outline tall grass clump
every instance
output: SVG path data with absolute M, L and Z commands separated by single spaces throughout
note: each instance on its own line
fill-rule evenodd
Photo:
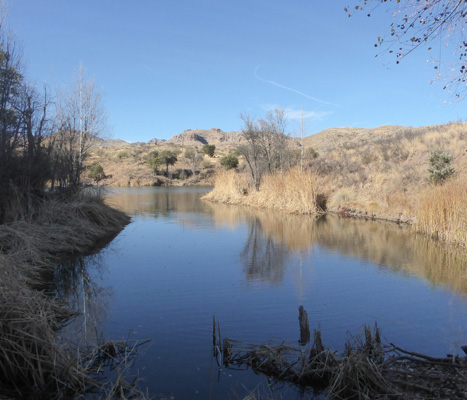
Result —
M 459 177 L 448 181 L 442 185 L 431 186 L 423 192 L 420 198 L 419 206 L 416 212 L 416 219 L 414 227 L 418 232 L 421 232 L 444 241 L 453 242 L 465 247 L 467 247 L 467 179 Z
M 284 173 L 276 173 L 265 176 L 259 190 L 250 196 L 251 205 L 260 208 L 273 209 L 289 213 L 300 214 L 318 214 L 323 212 L 324 205 L 320 198 L 320 184 L 318 178 L 309 171 L 303 171 L 299 167 L 295 167 Z
M 0 285 L 0 359 L 0 393 L 12 398 L 58 398 L 73 390 L 85 386 L 91 382 L 77 362 L 72 352 L 67 351 L 60 342 L 57 332 L 72 315 L 70 311 L 57 302 L 47 299 L 45 295 L 32 289 L 7 273 L 4 264 L 5 260 L 0 260 L 0 267 L 3 273 Z M 22 268 L 11 270 L 7 272 L 23 273 Z
M 264 176 L 261 184 L 257 191 L 252 184 L 250 177 L 244 173 L 238 173 L 234 171 L 222 171 L 217 174 L 213 191 L 202 197 L 206 200 L 249 206 L 262 209 L 270 209 L 297 214 L 317 214 L 322 213 L 325 207 L 323 199 L 320 193 L 320 186 L 319 179 L 309 171 L 302 171 L 299 167 L 288 170 L 284 173 L 277 172 Z
M 216 173 L 213 190 L 205 195 L 202 199 L 230 204 L 244 204 L 245 198 L 253 189 L 250 183 L 249 177 L 243 173 L 239 173 L 233 169 L 225 171 L 221 170 Z

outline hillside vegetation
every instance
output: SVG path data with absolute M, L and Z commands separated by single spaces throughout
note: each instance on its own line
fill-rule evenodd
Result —
M 465 244 L 467 228 L 467 162 L 467 124 L 459 122 L 425 127 L 384 126 L 372 129 L 348 128 L 333 128 L 301 139 L 287 136 L 282 146 L 287 148 L 287 168 L 277 168 L 274 173 L 263 175 L 259 190 L 255 190 L 245 158 L 237 153 L 240 162 L 236 169 L 225 171 L 219 160 L 244 145 L 245 141 L 240 132 L 223 132 L 219 129 L 186 131 L 167 141 L 153 140 L 147 143 L 130 144 L 120 141 L 103 141 L 90 157 L 89 164 L 100 162 L 108 176 L 106 184 L 118 186 L 144 186 L 171 184 L 215 184 L 215 188 L 206 198 L 210 200 L 278 210 L 293 213 L 314 213 L 324 210 L 374 219 L 386 219 L 412 223 L 415 229 L 446 240 Z M 450 154 L 453 173 L 445 183 L 430 181 L 430 156 L 436 152 Z M 178 161 L 169 168 L 169 174 L 156 174 L 147 161 L 151 151 L 170 149 L 178 154 Z M 188 148 L 201 153 L 204 144 L 214 144 L 216 148 L 213 158 L 203 154 L 194 174 L 190 173 L 189 161 L 183 156 Z
M 307 197 L 313 206 L 345 215 L 354 215 L 367 218 L 393 220 L 411 223 L 415 230 L 451 242 L 467 246 L 467 125 L 461 122 L 442 125 L 416 128 L 386 126 L 372 129 L 336 128 L 303 139 L 303 147 L 314 149 L 320 155 L 306 163 L 307 179 L 303 180 L 298 176 L 304 172 L 296 168 L 264 176 L 258 191 L 254 190 L 252 183 L 245 178 L 232 177 L 232 172 L 218 174 L 215 188 L 205 199 L 268 208 L 267 204 L 271 199 L 271 186 L 276 186 L 276 193 L 286 199 L 297 197 L 304 198 L 311 190 L 315 195 Z M 451 175 L 444 181 L 433 182 L 429 159 L 436 153 L 449 155 L 451 159 Z M 299 213 L 309 213 L 313 207 L 309 204 L 303 208 L 287 206 L 284 210 Z M 283 182 L 302 182 L 294 185 L 295 191 L 284 185 L 277 185 L 279 175 Z M 313 181 L 313 191 L 309 188 Z M 233 179 L 238 186 L 232 184 Z
M 207 130 L 187 130 L 168 140 L 153 139 L 146 143 L 141 142 L 133 143 L 128 143 L 118 139 L 110 140 L 100 140 L 93 149 L 87 161 L 88 168 L 97 163 L 101 164 L 107 178 L 102 180 L 102 184 L 121 187 L 197 184 L 213 185 L 213 178 L 216 169 L 221 167 L 220 160 L 223 156 L 229 154 L 241 140 L 241 132 L 224 132 L 217 128 Z M 161 173 L 156 173 L 149 163 L 150 153 L 156 151 L 172 151 L 178 156 L 175 164 L 169 167 L 169 173 L 165 175 Z M 187 150 L 194 150 L 199 156 L 194 166 L 184 155 Z M 203 146 L 208 144 L 217 146 L 213 158 L 203 153 Z
M 366 211 L 371 214 L 386 214 L 396 219 L 401 213 L 403 218 L 408 219 L 413 218 L 420 204 L 420 195 L 427 190 L 431 191 L 434 189 L 429 180 L 429 158 L 432 153 L 438 151 L 447 151 L 452 157 L 452 163 L 455 173 L 455 179 L 465 180 L 467 172 L 467 125 L 462 122 L 442 125 L 414 128 L 385 126 L 374 129 L 360 129 L 344 128 L 328 130 L 306 138 L 305 143 L 316 148 L 321 155 L 311 167 L 312 171 L 322 177 L 323 191 L 329 196 L 328 207 L 335 210 L 345 206 Z

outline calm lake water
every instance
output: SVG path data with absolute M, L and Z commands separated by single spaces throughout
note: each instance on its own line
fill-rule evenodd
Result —
M 79 321 L 81 333 L 93 331 L 113 339 L 152 340 L 143 347 L 134 367 L 153 398 L 173 395 L 175 399 L 238 399 L 259 386 L 261 393 L 284 398 L 309 398 L 311 394 L 300 395 L 294 388 L 275 386 L 268 389 L 267 378 L 244 370 L 218 369 L 212 358 L 212 315 L 220 322 L 222 336 L 259 344 L 275 337 L 293 344 L 299 340 L 298 307 L 302 304 L 308 313 L 311 329 L 321 327 L 324 345 L 341 352 L 349 335 L 361 332 L 363 325 L 377 322 L 387 340 L 409 350 L 437 356 L 462 353 L 459 346 L 467 344 L 467 261 L 465 253 L 410 233 L 403 227 L 394 224 L 327 217 L 317 219 L 210 203 L 199 199 L 209 188 L 185 188 L 140 188 L 112 189 L 107 202 L 132 216 L 132 221 L 100 254 L 82 259 L 75 281 L 84 288 L 84 295 L 65 287 L 57 289 L 79 309 L 86 311 L 86 318 Z

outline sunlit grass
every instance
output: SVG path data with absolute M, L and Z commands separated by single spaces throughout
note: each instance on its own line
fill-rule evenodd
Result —
M 442 185 L 431 186 L 421 193 L 420 198 L 419 206 L 416 213 L 417 218 L 414 226 L 417 231 L 423 232 L 440 239 L 451 242 L 455 242 L 467 247 L 467 180 L 463 177 L 458 177 L 447 182 Z
M 317 198 L 321 196 L 327 197 L 327 209 L 331 211 L 348 210 L 355 214 L 376 218 L 409 222 L 414 224 L 415 229 L 445 241 L 454 242 L 467 246 L 467 224 L 465 215 L 467 208 L 467 123 L 453 123 L 444 125 L 415 128 L 393 127 L 382 127 L 371 130 L 347 128 L 337 129 L 327 133 L 310 136 L 307 140 L 321 155 L 312 161 L 305 171 L 294 169 L 283 174 L 265 175 L 258 192 L 249 185 L 247 175 L 230 172 L 229 176 L 222 172 L 218 175 L 214 190 L 208 197 L 212 200 L 295 213 L 314 213 L 318 211 Z M 432 152 L 441 149 L 452 154 L 452 166 L 456 172 L 456 178 L 440 186 L 432 186 L 429 181 L 428 160 Z
M 323 211 L 319 204 L 320 186 L 320 182 L 316 175 L 306 171 L 302 171 L 298 168 L 294 168 L 284 173 L 278 173 L 265 176 L 260 186 L 259 190 L 255 190 L 250 181 L 248 174 L 244 173 L 238 173 L 234 171 L 223 171 L 218 173 L 215 182 L 214 190 L 206 195 L 204 199 L 208 200 L 240 205 L 245 205 L 262 209 L 272 209 L 289 213 L 308 214 L 317 214 Z

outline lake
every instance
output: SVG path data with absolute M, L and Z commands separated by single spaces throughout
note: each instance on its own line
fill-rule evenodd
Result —
M 410 233 L 406 227 L 395 224 L 327 216 L 323 217 L 299 216 L 206 202 L 199 199 L 209 188 L 190 187 L 110 189 L 107 202 L 132 216 L 132 221 L 101 253 L 80 259 L 73 270 L 61 268 L 62 274 L 74 276 L 57 280 L 57 292 L 84 313 L 84 317 L 74 322 L 79 334 L 96 334 L 113 339 L 152 340 L 142 348 L 131 373 L 138 373 L 152 398 L 199 399 L 239 399 L 255 389 L 269 398 L 312 398 L 286 385 L 268 386 L 268 379 L 249 370 L 219 369 L 212 357 L 212 315 L 219 321 L 222 336 L 258 344 L 274 338 L 297 344 L 299 337 L 298 308 L 301 304 L 307 310 L 311 329 L 320 327 L 325 346 L 342 352 L 348 335 L 361 332 L 364 325 L 377 323 L 386 339 L 405 349 L 431 355 L 461 354 L 460 345 L 467 345 L 467 260 L 465 252 L 436 242 L 424 236 Z

